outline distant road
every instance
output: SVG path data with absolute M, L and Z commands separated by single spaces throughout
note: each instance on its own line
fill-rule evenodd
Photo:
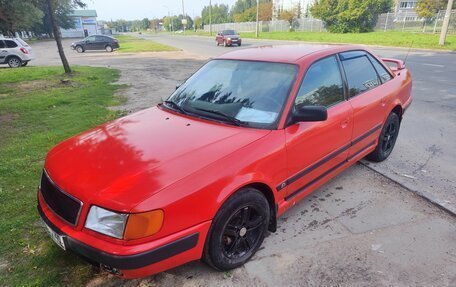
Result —
M 394 152 L 387 161 L 379 164 L 369 164 L 372 168 L 413 190 L 423 193 L 427 196 L 456 213 L 456 53 L 412 50 L 407 58 L 407 67 L 411 70 L 414 82 L 413 89 L 414 102 L 406 114 L 401 128 L 401 132 Z M 142 37 L 173 46 L 195 54 L 209 58 L 214 57 L 233 50 L 264 45 L 274 45 L 301 43 L 303 42 L 244 39 L 242 47 L 217 47 L 214 38 L 194 36 L 172 35 L 160 35 L 142 35 Z M 407 53 L 407 49 L 399 48 L 370 48 L 373 52 L 381 56 L 404 59 Z

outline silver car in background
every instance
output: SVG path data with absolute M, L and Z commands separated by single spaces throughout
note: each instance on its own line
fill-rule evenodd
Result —
M 8 64 L 12 68 L 16 68 L 27 65 L 29 61 L 33 59 L 33 55 L 31 47 L 24 41 L 19 38 L 0 38 L 0 64 Z

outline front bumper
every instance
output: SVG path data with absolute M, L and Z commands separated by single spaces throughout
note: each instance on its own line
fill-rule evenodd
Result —
M 121 245 L 117 245 L 114 249 L 111 242 L 105 244 L 113 251 L 103 250 L 91 246 L 89 242 L 83 242 L 70 235 L 57 226 L 58 222 L 54 224 L 49 217 L 52 217 L 51 211 L 40 199 L 37 208 L 40 216 L 47 226 L 51 228 L 56 233 L 63 237 L 66 249 L 71 251 L 79 255 L 91 263 L 102 266 L 106 270 L 116 275 L 127 278 L 135 278 L 149 276 L 194 260 L 200 260 L 204 246 L 204 241 L 210 226 L 210 222 L 203 223 L 179 233 L 178 237 L 175 236 L 171 239 L 162 240 L 152 248 L 145 250 L 136 246 L 133 249 L 137 252 L 130 254 L 119 253 L 127 246 Z M 74 231 L 80 233 L 83 231 Z

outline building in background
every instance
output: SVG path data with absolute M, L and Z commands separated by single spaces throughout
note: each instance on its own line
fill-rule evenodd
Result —
M 400 0 L 396 0 L 395 3 L 395 11 L 394 9 L 396 16 L 394 20 L 403 22 L 404 21 L 416 21 L 420 20 L 416 12 L 417 5 L 418 1 L 416 0 L 404 0 L 406 1 Z
M 81 38 L 96 34 L 98 34 L 97 15 L 96 10 L 74 10 L 70 15 L 74 20 L 75 25 L 73 29 L 61 29 L 62 37 L 65 38 Z

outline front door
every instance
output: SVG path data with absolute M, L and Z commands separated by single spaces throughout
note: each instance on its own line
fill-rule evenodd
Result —
M 285 129 L 289 178 L 277 189 L 287 188 L 285 199 L 294 201 L 301 198 L 310 193 L 310 189 L 317 181 L 335 170 L 346 162 L 351 139 L 353 123 L 352 107 L 345 99 L 343 82 L 339 62 L 336 56 L 330 56 L 314 63 L 308 70 L 303 80 L 294 104 L 295 110 L 301 106 L 318 105 L 327 107 L 328 117 L 326 121 L 318 122 L 300 122 L 289 126 Z
M 87 38 L 86 37 L 85 44 L 85 49 L 88 50 L 94 50 L 96 49 L 96 45 L 97 45 L 95 36 L 91 36 Z

